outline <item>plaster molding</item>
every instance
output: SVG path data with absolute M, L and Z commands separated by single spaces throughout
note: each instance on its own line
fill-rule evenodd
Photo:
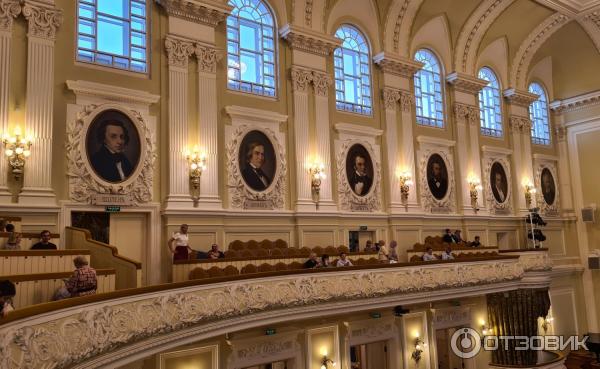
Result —
M 51 40 L 54 41 L 56 37 L 56 33 L 63 21 L 63 12 L 59 9 L 45 4 L 43 5 L 37 2 L 29 1 L 26 0 L 22 8 L 22 13 L 28 21 L 28 36 Z
M 420 70 L 424 65 L 421 63 L 398 55 L 394 55 L 389 53 L 381 52 L 373 57 L 373 62 L 381 68 L 383 72 L 406 78 L 413 78 L 414 74 Z
M 555 217 L 560 215 L 560 198 L 559 194 L 560 190 L 560 185 L 558 182 L 558 170 L 557 166 L 558 158 L 538 157 L 534 156 L 535 162 L 535 167 L 534 180 L 537 191 L 536 195 L 537 199 L 536 204 L 540 207 L 540 211 L 546 216 Z M 548 169 L 552 175 L 554 183 L 554 188 L 555 196 L 553 204 L 548 204 L 545 200 L 542 190 L 542 172 L 544 169 Z M 537 156 L 541 154 L 533 154 Z
M 418 11 L 424 0 L 404 0 L 400 8 L 395 22 L 393 34 L 393 48 L 394 52 L 404 57 L 410 57 L 410 43 L 413 25 Z
M 459 72 L 453 72 L 446 77 L 447 82 L 454 87 L 455 91 L 458 91 L 473 95 L 478 94 L 479 91 L 489 84 L 487 81 Z
M 280 37 L 286 40 L 290 46 L 290 48 L 321 56 L 329 56 L 336 48 L 341 46 L 342 40 L 335 37 L 316 32 L 310 29 L 289 24 L 287 24 L 279 30 Z
M 529 92 L 525 90 L 521 90 L 513 88 L 503 90 L 503 95 L 505 99 L 509 101 L 510 104 L 527 108 L 535 101 L 540 97 L 535 94 Z
M 443 139 L 428 140 L 433 138 L 428 138 L 425 147 L 419 150 L 418 161 L 418 167 L 420 171 L 419 181 L 420 185 L 420 191 L 423 209 L 427 212 L 441 213 L 454 213 L 456 210 L 456 197 L 455 174 L 450 147 L 454 145 L 453 141 L 451 146 L 450 144 L 436 146 L 433 142 L 442 140 Z M 447 169 L 448 177 L 448 188 L 445 197 L 441 199 L 434 197 L 429 188 L 428 181 L 427 168 L 428 160 L 434 154 L 438 154 L 442 159 Z
M 246 121 L 273 123 L 280 124 L 287 121 L 288 117 L 287 115 L 284 115 L 270 111 L 259 109 L 250 108 L 241 106 L 230 105 L 225 107 L 226 113 L 234 120 L 238 120 L 242 119 Z
M 570 16 L 574 16 L 582 13 L 596 7 L 600 5 L 600 1 L 596 0 L 534 0 L 543 5 L 562 13 Z
M 467 73 L 472 75 L 476 73 L 475 69 L 480 45 L 487 31 L 493 23 L 502 13 L 506 9 L 515 1 L 513 0 L 484 0 L 470 16 L 468 20 L 464 23 L 458 38 L 455 54 L 455 65 L 459 72 Z
M 537 153 L 534 153 L 533 156 L 534 159 L 540 161 L 553 162 L 557 162 L 559 161 L 559 157 L 554 155 L 550 155 Z
M 427 145 L 427 144 L 435 146 L 452 147 L 455 145 L 456 141 L 452 140 L 448 140 L 440 138 L 420 135 L 421 136 L 417 136 L 417 141 L 418 143 Z
M 221 50 L 211 45 L 196 43 L 195 47 L 194 52 L 198 61 L 198 67 L 199 71 L 210 73 L 216 73 L 216 67 L 219 61 L 223 58 L 223 54 Z
M 400 104 L 402 112 L 406 113 L 410 113 L 415 105 L 415 98 L 414 94 L 410 91 L 406 90 L 399 90 L 401 91 L 400 100 Z
M 313 0 L 306 0 L 305 7 L 305 23 L 308 28 L 312 27 L 312 16 L 313 4 Z
M 375 321 L 371 319 L 366 321 L 354 321 L 348 323 L 348 333 L 346 339 L 348 340 L 349 346 L 353 346 L 396 339 L 398 335 L 398 329 L 394 317 L 388 317 L 390 318 L 379 319 Z
M 165 49 L 168 55 L 168 63 L 169 67 L 178 67 L 182 68 L 187 69 L 189 57 L 194 54 L 195 50 L 194 43 L 190 40 L 184 39 L 170 35 L 165 38 Z
M 289 359 L 295 360 L 295 367 L 301 363 L 302 347 L 298 339 L 299 331 L 293 331 L 269 337 L 256 337 L 231 341 L 231 350 L 232 352 L 227 361 L 227 369 L 234 369 L 245 368 L 262 364 L 266 362 L 272 362 Z
M 21 12 L 20 0 L 0 0 L 0 31 L 11 32 L 14 20 Z
M 385 109 L 390 109 L 395 110 L 396 106 L 400 99 L 400 91 L 401 90 L 388 87 L 386 87 L 382 89 L 382 97 L 384 104 Z
M 509 125 L 510 129 L 514 132 L 518 132 L 528 134 L 530 134 L 532 124 L 530 118 L 528 117 L 519 116 L 515 115 L 511 115 L 509 119 Z
M 559 125 L 556 125 L 554 131 L 557 141 L 565 141 L 567 136 L 567 128 L 563 126 Z
M 290 75 L 292 83 L 292 88 L 294 92 L 300 92 L 307 93 L 309 90 L 309 85 L 313 78 L 313 72 L 309 69 L 296 66 L 293 66 L 290 71 Z
M 560 100 L 556 100 L 549 104 L 549 106 L 553 113 L 558 114 L 568 113 L 569 112 L 586 109 L 595 106 L 600 105 L 600 89 L 586 94 L 580 95 L 565 99 Z
M 479 107 L 455 102 L 454 105 L 454 114 L 458 124 L 477 125 L 477 127 L 480 123 L 480 112 Z
M 548 39 L 560 28 L 571 20 L 568 16 L 560 13 L 555 13 L 547 18 L 532 31 L 522 43 L 513 60 L 510 76 L 510 82 L 513 87 L 525 89 L 527 81 L 526 79 L 530 64 L 536 52 L 544 43 Z
M 220 23 L 225 20 L 227 16 L 231 13 L 232 7 L 221 1 L 209 0 L 154 0 L 165 9 L 168 15 L 197 23 L 215 27 Z
M 329 89 L 333 84 L 333 79 L 328 73 L 316 71 L 312 71 L 312 81 L 314 89 L 315 95 L 327 97 L 328 95 Z
M 157 103 L 161 96 L 148 93 L 148 92 L 98 83 L 81 80 L 67 80 L 66 82 L 67 88 L 73 91 L 78 96 L 89 96 L 117 102 L 142 104 L 148 106 Z
M 154 136 L 145 121 L 141 113 L 126 106 L 118 103 L 108 103 L 104 104 L 93 104 L 82 107 L 74 121 L 68 121 L 66 146 L 67 164 L 67 175 L 69 179 L 69 196 L 71 200 L 82 203 L 92 203 L 93 194 L 104 194 L 127 195 L 135 205 L 141 205 L 152 201 L 152 191 L 154 167 L 154 162 L 157 156 L 155 146 Z M 86 148 L 86 138 L 89 126 L 97 115 L 107 110 L 117 110 L 128 116 L 135 126 L 140 136 L 141 153 L 138 166 L 129 178 L 123 182 L 115 184 L 105 181 L 95 174 L 87 157 Z
M 577 21 L 579 24 L 586 32 L 593 42 L 597 50 L 600 50 L 600 11 L 596 10 L 589 13 L 582 17 L 578 17 Z
M 335 129 L 341 134 L 353 135 L 362 136 L 372 137 L 372 138 L 380 136 L 383 134 L 383 130 L 377 129 L 370 127 L 359 125 L 352 124 L 348 123 L 335 123 Z
M 489 204 L 489 211 L 493 214 L 497 213 L 508 214 L 512 213 L 513 208 L 512 203 L 512 176 L 510 164 L 507 155 L 496 153 L 490 153 L 483 158 L 483 181 L 486 194 L 486 198 Z M 499 202 L 493 194 L 491 176 L 491 168 L 495 163 L 499 163 L 502 167 L 506 175 L 507 183 L 507 189 L 504 202 Z
M 483 153 L 496 154 L 503 155 L 505 156 L 512 155 L 513 151 L 512 149 L 509 149 L 501 147 L 484 145 L 481 148 L 481 149 Z

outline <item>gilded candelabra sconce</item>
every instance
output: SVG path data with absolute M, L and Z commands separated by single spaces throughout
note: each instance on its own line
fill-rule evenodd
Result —
M 524 180 L 523 185 L 526 204 L 526 208 L 530 210 L 532 203 L 532 195 L 534 195 L 537 191 L 532 183 L 528 180 Z
M 326 356 L 323 356 L 322 362 L 321 369 L 329 369 L 336 366 L 336 362 L 329 358 L 325 355 Z
M 199 199 L 199 193 L 201 177 L 203 171 L 206 170 L 206 156 L 204 153 L 200 153 L 198 146 L 195 146 L 191 152 L 186 152 L 185 156 L 188 162 L 189 166 L 189 178 L 191 182 L 194 193 L 191 198 L 195 201 Z
M 405 211 L 408 211 L 408 199 L 410 191 L 410 186 L 414 185 L 413 184 L 411 173 L 407 171 L 402 171 L 404 172 L 400 173 L 398 178 L 400 183 L 401 199 L 402 203 L 405 208 Z
M 316 203 L 317 209 L 320 198 L 320 192 L 322 180 L 326 178 L 324 164 L 320 163 L 314 163 L 310 165 L 309 170 L 311 177 L 311 189 L 313 200 Z
M 33 141 L 29 138 L 23 138 L 21 129 L 18 125 L 14 130 L 13 136 L 5 133 L 2 139 L 5 147 L 5 154 L 7 157 L 15 180 L 19 180 L 21 178 L 26 159 L 31 153 L 30 149 Z
M 470 193 L 471 205 L 475 213 L 479 210 L 478 203 L 478 191 L 482 190 L 481 182 L 479 178 L 474 175 L 470 175 L 467 179 L 469 185 Z
M 547 317 L 543 319 L 541 326 L 544 331 L 545 335 L 551 326 L 554 319 L 553 317 L 549 316 L 547 316 Z
M 418 364 L 422 357 L 423 350 L 425 345 L 424 341 L 420 337 L 418 331 L 415 335 L 414 345 L 414 349 L 411 355 L 411 358 Z

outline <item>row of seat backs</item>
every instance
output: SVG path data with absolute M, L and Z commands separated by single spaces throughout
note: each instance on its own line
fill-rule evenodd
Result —
M 230 265 L 223 268 L 215 266 L 207 270 L 199 268 L 196 268 L 190 271 L 189 276 L 189 280 L 198 279 L 232 276 L 243 274 L 248 274 L 268 272 L 278 271 L 297 270 L 303 269 L 304 265 L 300 262 L 285 263 L 281 262 L 274 265 L 264 263 L 259 265 L 251 264 L 246 265 L 239 270 L 236 266 Z M 381 262 L 376 258 L 360 258 L 352 262 L 354 266 L 378 264 Z M 332 261 L 332 265 L 337 265 L 337 259 Z
M 453 255 L 455 259 L 463 259 L 476 258 L 485 257 L 498 256 L 498 252 L 488 251 L 484 252 L 472 253 L 454 253 L 453 251 Z M 409 261 L 412 262 L 421 261 L 423 256 L 419 255 L 413 255 L 410 259 Z M 435 255 L 438 256 L 440 255 Z
M 288 243 L 284 240 L 280 239 L 273 241 L 265 239 L 261 241 L 251 240 L 247 241 L 235 240 L 230 243 L 228 247 L 229 250 L 234 250 L 239 251 L 243 250 L 272 249 L 284 249 L 288 247 Z
M 444 242 L 442 236 L 427 236 L 424 241 L 424 243 L 415 243 L 413 247 L 413 251 L 425 251 L 429 246 L 434 250 L 445 250 L 449 244 L 446 242 Z M 464 241 L 457 244 L 453 244 L 449 246 L 456 247 L 467 247 L 470 245 Z M 481 247 L 484 245 L 480 246 Z
M 338 255 L 343 252 L 348 253 L 349 251 L 348 247 L 344 246 L 334 247 L 333 246 L 323 247 L 318 246 L 313 248 L 304 247 L 302 248 L 285 248 L 263 249 L 262 248 L 256 249 L 232 250 L 228 250 L 224 253 L 226 258 L 253 258 L 262 257 L 266 258 L 271 257 L 308 257 L 312 251 L 319 255 L 325 254 L 332 255 Z

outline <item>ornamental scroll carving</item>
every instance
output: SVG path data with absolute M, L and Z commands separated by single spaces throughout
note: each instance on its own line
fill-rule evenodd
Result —
M 49 8 L 33 5 L 26 2 L 22 9 L 22 13 L 28 21 L 28 33 L 30 37 L 36 37 L 54 40 L 56 36 L 56 32 L 62 23 L 63 19 L 63 15 L 61 10 L 54 8 Z
M 18 0 L 0 0 L 0 31 L 11 31 L 13 22 L 16 17 L 21 13 L 21 8 L 20 4 Z
M 213 47 L 206 45 L 196 44 L 194 52 L 198 61 L 198 67 L 200 71 L 211 73 L 216 73 L 216 69 L 217 63 L 221 60 L 223 55 L 220 51 Z
M 385 109 L 395 109 L 397 103 L 400 103 L 401 112 L 410 113 L 414 104 L 414 95 L 409 91 L 399 89 L 387 88 L 383 89 L 382 97 L 384 104 Z
M 169 66 L 181 67 L 182 68 L 187 68 L 188 64 L 188 60 L 191 55 L 196 51 L 194 44 L 190 41 L 177 38 L 171 36 L 167 36 L 165 40 L 165 48 L 167 52 L 168 56 L 168 62 Z
M 513 132 L 528 133 L 530 132 L 532 125 L 531 121 L 528 117 L 518 116 L 511 116 L 510 119 L 509 123 L 510 127 Z
M 231 341 L 232 352 L 228 359 L 227 369 L 235 369 L 246 368 L 250 366 L 257 365 L 267 362 L 273 362 L 288 359 L 296 361 L 294 368 L 299 364 L 297 360 L 301 358 L 302 348 L 297 338 L 300 332 L 293 332 L 289 333 L 285 333 L 270 337 L 247 339 L 240 341 Z
M 480 112 L 478 107 L 470 105 L 459 103 L 454 103 L 454 112 L 456 119 L 458 123 L 473 125 L 480 125 Z
M 312 74 L 312 80 L 315 93 L 318 96 L 324 96 L 324 97 L 328 96 L 329 87 L 333 84 L 333 78 L 327 74 L 323 72 L 313 71 Z
M 92 105 L 84 106 L 75 120 L 68 123 L 67 132 L 66 152 L 68 161 L 69 195 L 72 200 L 84 203 L 92 203 L 94 194 L 126 195 L 137 205 L 152 201 L 153 167 L 156 156 L 154 138 L 143 117 L 138 111 L 132 110 L 115 103 Z M 88 128 L 95 117 L 108 110 L 117 110 L 127 116 L 135 126 L 140 136 L 141 152 L 137 168 L 126 181 L 119 183 L 114 183 L 107 182 L 94 173 L 86 154 L 86 137 Z
M 551 259 L 546 252 L 536 252 L 534 253 L 521 253 L 519 256 L 519 263 L 523 269 L 523 270 L 528 272 L 533 271 L 547 271 L 552 270 L 553 263 Z
M 231 10 L 231 6 L 223 5 L 213 1 L 213 6 L 211 7 L 200 4 L 196 2 L 185 0 L 156 0 L 167 12 L 169 16 L 177 17 L 191 21 L 191 22 L 203 24 L 214 27 L 226 19 Z
M 313 74 L 311 70 L 297 67 L 292 67 L 291 72 L 291 77 L 293 90 L 299 92 L 307 92 L 309 85 L 313 78 Z
M 0 326 L 0 367 L 13 369 L 66 367 L 146 339 L 155 338 L 176 331 L 178 339 L 195 335 L 198 331 L 182 329 L 195 326 L 201 329 L 203 324 L 221 322 L 261 312 L 308 308 L 313 310 L 321 304 L 331 303 L 355 303 L 360 300 L 413 293 L 437 291 L 474 286 L 484 286 L 520 280 L 524 273 L 522 266 L 514 259 L 476 263 L 462 263 L 442 265 L 434 268 L 422 268 L 418 267 L 378 270 L 357 271 L 351 274 L 325 273 L 320 275 L 283 277 L 277 280 L 259 279 L 243 280 L 224 286 L 202 285 L 184 289 L 164 291 L 156 297 L 156 293 L 133 296 L 121 304 L 92 303 L 73 310 L 42 316 L 34 320 L 25 320 Z

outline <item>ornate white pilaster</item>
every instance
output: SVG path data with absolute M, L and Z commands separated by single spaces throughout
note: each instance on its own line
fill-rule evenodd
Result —
M 385 131 L 387 154 L 387 164 L 388 172 L 387 181 L 389 196 L 388 210 L 393 213 L 402 207 L 400 185 L 398 175 L 401 170 L 400 165 L 400 156 L 398 152 L 398 145 L 399 139 L 398 135 L 397 108 L 401 95 L 401 91 L 397 89 L 387 87 L 382 90 L 382 95 L 385 111 Z
M 27 72 L 25 134 L 31 136 L 33 140 L 30 157 L 25 165 L 23 188 L 19 196 L 19 203 L 41 205 L 56 205 L 56 198 L 51 184 L 52 168 L 52 148 L 54 77 L 54 47 L 56 32 L 62 21 L 63 17 L 61 11 L 51 6 L 33 1 L 26 1 L 22 9 L 23 14 L 28 21 L 28 51 Z
M 0 0 L 0 132 L 7 132 L 9 128 L 9 111 L 10 67 L 10 54 L 13 20 L 21 13 L 21 7 L 18 0 Z M 4 150 L 0 150 L 0 203 L 7 203 L 11 202 L 11 196 L 7 186 L 7 160 L 4 154 Z
M 574 208 L 572 194 L 572 188 L 569 170 L 570 165 L 569 163 L 567 139 L 567 129 L 563 126 L 564 122 L 564 117 L 561 115 L 557 117 L 555 133 L 558 151 L 558 183 L 561 195 L 561 201 L 560 206 L 563 213 L 570 214 L 574 214 Z
M 400 90 L 400 98 L 401 130 L 401 149 L 399 150 L 400 156 L 400 169 L 408 172 L 411 176 L 414 184 L 410 190 L 408 198 L 408 206 L 417 209 L 418 207 L 417 194 L 417 181 L 415 165 L 415 155 L 413 129 L 415 100 L 413 92 L 406 90 Z
M 516 183 L 514 183 L 516 194 L 517 211 L 523 213 L 527 212 L 523 183 L 527 182 L 534 183 L 534 178 L 531 145 L 531 122 L 529 116 L 529 105 L 539 97 L 528 92 L 512 89 L 506 89 L 503 94 L 510 103 L 510 125 L 513 148 L 513 165 L 515 172 Z M 532 207 L 536 206 L 535 196 L 532 196 Z
M 294 126 L 295 146 L 296 166 L 295 170 L 296 178 L 296 193 L 297 197 L 295 203 L 296 210 L 314 210 L 315 206 L 312 200 L 310 175 L 308 171 L 307 162 L 314 159 L 310 157 L 309 134 L 309 98 L 308 94 L 313 75 L 311 70 L 294 66 L 291 70 L 291 76 L 293 92 L 294 110 Z
M 192 41 L 168 35 L 165 40 L 165 48 L 168 54 L 169 74 L 169 95 L 168 99 L 169 118 L 168 122 L 169 140 L 169 189 L 166 208 L 178 208 L 191 207 L 192 203 L 189 188 L 189 170 L 185 156 L 185 151 L 188 144 L 188 58 L 196 51 Z
M 320 160 L 324 165 L 326 177 L 321 182 L 319 207 L 318 210 L 335 211 L 337 207 L 333 201 L 332 194 L 331 155 L 328 96 L 329 88 L 333 83 L 332 77 L 324 72 L 312 71 L 312 82 L 314 87 L 315 97 L 315 113 L 317 154 Z
M 199 207 L 204 208 L 222 208 L 222 202 L 219 191 L 219 174 L 218 147 L 217 100 L 216 71 L 216 66 L 222 55 L 213 45 L 197 44 L 195 49 L 195 53 L 198 63 L 198 108 L 199 126 L 199 144 L 200 150 L 206 154 L 206 161 L 207 169 L 202 173 L 200 189 Z

